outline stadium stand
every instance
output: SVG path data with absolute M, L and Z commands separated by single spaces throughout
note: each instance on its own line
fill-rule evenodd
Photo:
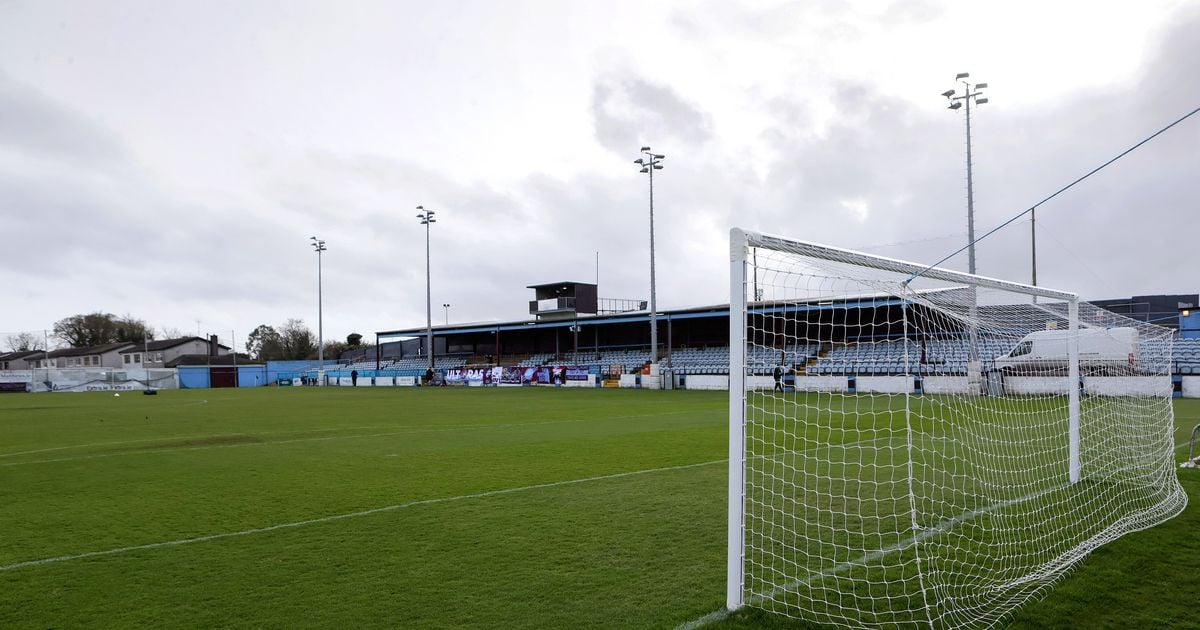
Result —
M 910 366 L 919 366 L 921 372 L 928 374 L 966 374 L 969 355 L 969 341 L 964 338 L 928 340 L 923 344 L 912 340 L 888 340 L 853 343 L 838 346 L 807 369 L 807 373 L 819 375 L 864 374 L 901 374 L 913 371 Z M 979 355 L 985 364 L 1006 353 L 1015 345 L 1013 340 L 982 337 L 979 341 Z

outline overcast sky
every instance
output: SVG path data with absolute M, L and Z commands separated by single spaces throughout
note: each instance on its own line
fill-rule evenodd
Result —
M 659 308 L 727 302 L 728 229 L 736 226 L 931 263 L 966 243 L 963 111 L 948 111 L 941 95 L 960 71 L 988 84 L 989 103 L 972 112 L 976 216 L 979 232 L 996 225 L 1200 104 L 1200 3 L 1156 0 L 1135 2 L 704 2 L 65 2 L 0 0 L 0 296 L 0 331 L 40 330 L 69 315 L 98 310 L 141 317 L 154 326 L 237 335 L 239 344 L 253 327 L 298 318 L 317 328 L 317 261 L 308 237 L 324 238 L 324 331 L 328 338 L 425 324 L 425 233 L 415 216 L 418 203 L 438 212 L 432 235 L 434 320 L 475 321 L 527 317 L 528 284 L 595 278 L 599 251 L 600 296 L 645 299 L 649 294 L 647 182 L 632 162 L 643 143 L 668 156 L 655 179 Z M 1039 283 L 1097 298 L 1200 291 L 1200 115 L 1039 209 Z M 1029 281 L 1029 225 L 1024 221 L 979 245 L 980 274 Z M 946 265 L 965 270 L 965 253 Z

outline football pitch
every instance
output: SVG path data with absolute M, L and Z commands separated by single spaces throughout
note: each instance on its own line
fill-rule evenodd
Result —
M 302 627 L 675 628 L 716 611 L 724 603 L 728 395 L 724 392 L 512 388 L 267 388 L 166 391 L 157 396 L 86 394 L 0 396 L 0 627 Z M 1193 593 L 1200 591 L 1200 518 L 1194 506 L 1160 527 L 1127 536 L 1096 551 L 1042 600 L 1017 611 L 1017 627 L 1194 627 L 1200 620 Z M 707 627 L 796 627 L 793 620 L 749 610 Z M 1175 401 L 1177 445 L 1200 420 L 1200 400 Z M 1200 471 L 1179 473 L 1192 501 L 1200 500 Z

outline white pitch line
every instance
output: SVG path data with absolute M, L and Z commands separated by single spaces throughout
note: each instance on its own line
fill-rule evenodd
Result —
M 658 417 L 666 415 L 675 415 L 692 412 L 686 411 L 662 413 L 613 416 L 599 419 L 595 418 L 518 423 L 458 425 L 452 426 L 437 426 L 429 425 L 397 431 L 380 433 L 291 439 L 246 443 L 151 449 L 113 453 L 105 453 L 13 462 L 0 463 L 0 467 L 10 467 L 37 464 L 98 459 L 136 455 L 143 455 L 252 446 L 265 446 L 303 442 L 379 437 L 420 433 L 430 433 L 482 429 L 523 427 L 562 424 L 571 424 L 643 417 Z M 173 438 L 162 438 L 150 441 L 168 441 Z M 265 433 L 236 435 L 265 435 Z
M 19 562 L 0 566 L 0 572 L 34 566 L 38 566 L 87 558 L 115 555 L 128 552 L 176 546 L 275 531 L 343 520 L 414 507 L 497 496 L 550 488 L 664 472 L 684 470 L 728 462 L 723 459 L 697 463 L 648 469 L 516 487 L 448 497 L 417 500 L 354 512 L 345 513 L 251 529 L 213 534 L 191 538 L 138 545 Z

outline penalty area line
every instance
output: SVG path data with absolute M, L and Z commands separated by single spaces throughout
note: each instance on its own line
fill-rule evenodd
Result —
M 632 471 L 494 490 L 455 496 L 416 500 L 370 509 L 278 524 L 264 527 L 137 545 L 18 562 L 0 566 L 0 572 L 89 558 L 108 556 L 137 551 L 171 547 L 295 528 L 344 520 L 421 506 L 456 502 L 565 486 L 665 472 L 684 470 L 726 463 L 725 459 L 697 463 Z

